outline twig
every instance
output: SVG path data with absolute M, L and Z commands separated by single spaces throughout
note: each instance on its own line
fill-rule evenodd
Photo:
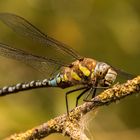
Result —
M 89 139 L 82 133 L 81 128 L 80 121 L 81 117 L 87 113 L 88 112 L 95 109 L 100 106 L 105 105 L 107 105 L 111 103 L 121 99 L 129 95 L 131 95 L 139 92 L 140 90 L 140 75 L 132 80 L 128 80 L 126 83 L 122 84 L 117 84 L 110 88 L 104 91 L 100 94 L 91 100 L 91 102 L 86 102 L 83 104 L 75 108 L 69 113 L 69 117 L 65 114 L 62 115 L 50 120 L 47 122 L 41 125 L 31 129 L 32 130 L 27 130 L 27 131 L 23 133 L 15 134 L 5 139 L 8 140 L 34 140 L 34 139 L 38 140 L 48 136 L 49 135 L 53 133 L 61 133 L 64 135 L 68 136 L 73 139 L 78 140 L 82 139 L 87 140 Z

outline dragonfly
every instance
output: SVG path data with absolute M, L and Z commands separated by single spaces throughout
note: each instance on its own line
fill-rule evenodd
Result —
M 116 79 L 119 74 L 124 75 L 132 79 L 133 75 L 112 66 L 107 63 L 98 61 L 95 59 L 84 57 L 82 56 L 69 46 L 47 35 L 42 32 L 28 21 L 22 17 L 11 13 L 0 13 L 0 20 L 9 27 L 13 30 L 20 35 L 33 40 L 49 49 L 53 49 L 54 53 L 56 52 L 60 55 L 64 55 L 71 58 L 67 63 L 59 57 L 57 59 L 52 57 L 41 56 L 32 54 L 19 49 L 15 48 L 3 43 L 0 43 L 0 55 L 6 57 L 17 60 L 21 61 L 46 74 L 46 78 L 42 80 L 35 80 L 28 82 L 18 83 L 14 85 L 6 86 L 0 89 L 0 96 L 2 96 L 27 90 L 46 87 L 56 87 L 64 89 L 70 87 L 77 87 L 72 90 L 66 92 L 65 97 L 66 104 L 67 114 L 69 114 L 68 95 L 77 91 L 81 91 L 79 95 L 77 96 L 76 101 L 76 107 L 80 98 L 86 93 L 87 93 L 86 97 L 85 97 L 84 101 L 89 101 L 88 98 L 90 96 L 94 97 L 96 93 L 97 89 L 105 89 L 109 87 L 114 83 Z

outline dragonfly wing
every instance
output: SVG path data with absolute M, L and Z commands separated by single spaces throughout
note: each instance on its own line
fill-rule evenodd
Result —
M 5 44 L 0 43 L 0 55 L 5 57 L 10 58 L 17 60 L 18 60 L 25 63 L 25 64 L 29 65 L 34 68 L 41 72 L 42 73 L 46 76 L 47 76 L 47 78 L 51 76 L 49 75 L 52 75 L 56 70 L 57 68 L 57 70 L 61 67 L 63 66 L 61 65 L 64 65 L 59 62 L 55 60 L 44 57 L 31 54 L 30 54 L 19 49 L 14 48 Z
M 74 50 L 70 47 L 65 44 L 62 43 L 58 41 L 57 40 L 50 37 L 43 33 L 37 28 L 25 19 L 19 16 L 13 14 L 7 13 L 0 13 L 0 20 L 16 32 L 23 36 L 30 38 L 44 45 L 45 46 L 50 46 L 56 49 L 61 50 L 59 52 L 66 54 L 76 59 L 77 59 L 81 58 L 79 54 Z
M 117 73 L 127 79 L 133 79 L 135 76 L 136 78 L 136 76 L 125 71 L 121 69 L 115 68 L 117 67 L 112 67 Z

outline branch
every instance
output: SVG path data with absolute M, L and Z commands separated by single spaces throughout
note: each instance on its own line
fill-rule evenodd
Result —
M 85 134 L 82 133 L 80 121 L 83 115 L 84 115 L 89 112 L 89 111 L 94 110 L 98 107 L 105 105 L 108 105 L 129 95 L 135 94 L 139 92 L 140 92 L 140 76 L 137 77 L 131 80 L 128 80 L 126 83 L 122 84 L 117 84 L 110 88 L 104 91 L 100 94 L 91 100 L 91 102 L 86 102 L 83 104 L 75 108 L 69 113 L 69 118 L 66 113 L 62 115 L 50 120 L 47 122 L 30 130 L 28 130 L 25 132 L 17 134 L 15 134 L 5 139 L 8 140 L 34 140 L 34 139 L 38 140 L 48 136 L 49 135 L 53 133 L 60 133 L 64 135 L 68 136 L 73 139 L 78 140 L 88 140 L 88 139 Z

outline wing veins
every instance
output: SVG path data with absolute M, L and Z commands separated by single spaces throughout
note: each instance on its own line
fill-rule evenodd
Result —
M 7 57 L 21 61 L 30 60 L 28 59 L 32 60 L 30 61 L 35 60 L 39 62 L 47 62 L 55 64 L 62 66 L 64 66 L 64 64 L 63 64 L 59 61 L 55 60 L 42 56 L 34 55 L 30 53 L 28 53 L 22 50 L 14 48 L 14 47 L 9 46 L 5 44 L 0 43 L 0 55 L 3 56 Z
M 8 26 L 16 32 L 24 36 L 28 37 L 28 36 L 34 40 L 34 38 L 35 40 L 36 38 L 39 43 L 43 43 L 46 46 L 51 46 L 56 48 L 60 50 L 64 53 L 66 53 L 71 56 L 75 58 L 76 59 L 77 59 L 81 58 L 79 54 L 77 52 L 67 45 L 58 41 L 55 39 L 48 36 L 42 32 L 36 27 L 30 23 L 30 22 L 23 18 L 19 16 L 13 14 L 7 13 L 1 13 L 0 15 L 0 19 Z M 20 25 L 22 26 L 19 26 Z

